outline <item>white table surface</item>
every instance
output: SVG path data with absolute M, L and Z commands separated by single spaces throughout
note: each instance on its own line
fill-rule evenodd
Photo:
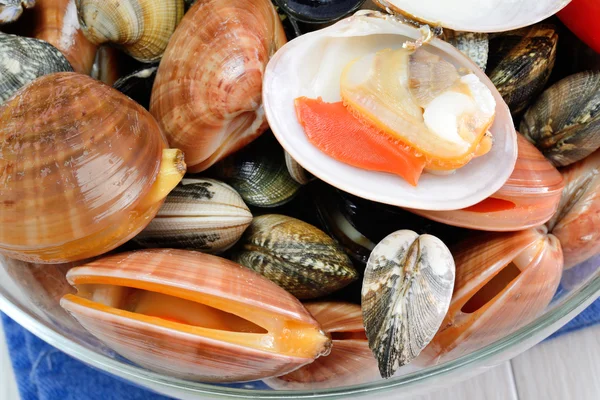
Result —
M 539 344 L 516 358 L 472 379 L 426 395 L 417 396 L 412 400 L 600 400 L 600 325 L 582 330 Z M 1 323 L 0 326 L 0 400 L 20 400 L 9 360 Z M 87 399 L 78 400 L 101 400 L 91 396 Z

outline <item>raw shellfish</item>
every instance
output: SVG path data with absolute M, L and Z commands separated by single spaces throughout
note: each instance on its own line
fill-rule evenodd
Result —
M 248 144 L 266 130 L 267 125 L 261 100 L 263 73 L 268 60 L 286 41 L 279 17 L 269 0 L 202 0 L 195 3 L 185 16 L 170 41 L 158 70 L 152 94 L 150 109 L 166 134 L 170 144 L 183 149 L 190 172 L 199 172 L 206 169 L 219 160 Z
M 216 382 L 248 381 L 284 374 L 311 362 L 317 357 L 328 354 L 331 342 L 314 319 L 294 297 L 266 279 L 228 260 L 201 253 L 182 250 L 147 250 L 106 257 L 69 271 L 67 277 L 70 283 L 78 289 L 78 295 L 66 295 L 60 303 L 90 332 L 123 356 L 151 370 L 180 378 Z
M 165 248 L 186 248 L 211 253 L 223 252 L 235 244 L 252 221 L 252 214 L 239 195 L 233 188 L 221 182 L 210 179 L 183 179 L 179 186 L 172 190 L 155 217 L 150 223 L 134 240 L 138 243 L 150 248 L 156 247 Z
M 144 228 L 159 209 L 165 196 L 182 178 L 185 168 L 181 151 L 166 148 L 166 143 L 157 124 L 146 110 L 119 92 L 87 76 L 67 72 L 46 75 L 25 86 L 0 107 L 0 140 L 3 144 L 0 153 L 0 251 L 8 256 L 26 261 L 53 263 L 68 262 L 92 257 L 106 252 L 127 241 Z
M 532 144 L 519 134 L 518 139 L 518 159 L 511 176 L 502 188 L 490 197 L 477 204 L 461 210 L 444 211 L 408 210 L 417 214 L 436 221 L 451 225 L 474 229 L 490 231 L 515 231 L 537 226 L 545 223 L 554 215 L 558 207 L 565 184 L 560 173 L 552 165 Z
M 300 220 L 282 215 L 266 214 L 255 218 L 239 242 L 239 248 L 231 255 L 233 260 L 257 272 L 276 283 L 300 299 L 311 299 L 329 294 L 346 286 L 359 277 L 347 255 L 332 239 L 319 229 Z
M 583 159 L 600 147 L 600 72 L 594 72 L 588 71 L 575 74 L 563 79 L 544 91 L 538 99 L 526 112 L 520 126 L 520 131 L 557 167 L 565 166 Z
M 545 226 L 512 233 L 487 233 L 468 240 L 454 251 L 456 267 L 456 280 L 454 292 L 448 313 L 440 329 L 424 352 L 423 360 L 427 359 L 434 362 L 442 362 L 454 359 L 483 347 L 505 336 L 532 321 L 550 302 L 555 293 L 561 278 L 563 260 L 560 242 L 552 235 L 547 233 Z
M 0 25 L 5 23 L 9 23 L 17 20 L 21 15 L 24 9 L 34 7 L 36 3 L 36 0 L 0 0 Z
M 134 58 L 142 62 L 151 62 L 159 60 L 167 47 L 170 38 L 184 14 L 184 5 L 183 0 L 76 0 L 79 19 L 85 35 L 93 44 L 113 43 L 119 45 L 123 50 Z
M 417 357 L 434 336 L 447 312 L 451 300 L 455 277 L 455 265 L 450 250 L 437 238 L 430 235 L 420 235 L 410 230 L 401 230 L 391 234 L 378 244 L 371 254 L 365 272 L 362 290 L 362 307 L 365 327 L 370 347 L 378 362 L 380 373 L 383 378 L 390 378 L 399 367 L 407 364 Z

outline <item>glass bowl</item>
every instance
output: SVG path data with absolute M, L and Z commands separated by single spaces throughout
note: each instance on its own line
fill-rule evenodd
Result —
M 319 390 L 291 391 L 272 390 L 262 382 L 255 382 L 230 385 L 206 384 L 176 379 L 155 373 L 134 365 L 116 354 L 88 333 L 69 315 L 59 306 L 59 299 L 71 289 L 64 277 L 70 265 L 34 265 L 0 257 L 0 309 L 31 332 L 45 341 L 79 360 L 98 369 L 159 393 L 181 399 L 224 398 L 368 398 L 376 394 L 378 399 L 392 398 L 397 399 L 440 388 L 478 374 L 525 351 L 557 330 L 600 296 L 600 255 L 564 272 L 559 288 L 552 302 L 537 319 L 522 328 L 483 348 L 449 362 L 423 368 L 410 365 L 401 368 L 395 376 L 388 380 L 379 380 L 366 384 Z

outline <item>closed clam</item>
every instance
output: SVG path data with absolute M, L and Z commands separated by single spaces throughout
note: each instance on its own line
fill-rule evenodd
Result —
M 446 41 L 451 44 L 472 60 L 480 68 L 485 71 L 488 62 L 489 44 L 488 36 L 486 33 L 464 32 L 448 30 L 444 30 L 442 38 Z
M 150 110 L 161 126 L 171 144 L 183 150 L 191 172 L 199 172 L 206 169 L 219 160 L 248 144 L 266 130 L 267 126 L 261 99 L 263 75 L 266 65 L 270 58 L 286 41 L 279 17 L 269 0 L 202 0 L 195 3 L 187 13 L 170 41 L 158 71 L 152 94 Z M 231 37 L 237 38 L 234 46 Z
M 282 215 L 266 214 L 255 218 L 244 234 L 232 256 L 233 260 L 263 275 L 300 299 L 311 299 L 329 294 L 346 286 L 359 277 L 348 257 L 336 242 L 319 229 L 300 220 Z
M 554 25 L 539 24 L 529 27 L 493 36 L 490 40 L 490 58 L 488 64 L 487 73 L 509 107 L 513 115 L 520 114 L 531 102 L 535 100 L 546 84 L 549 78 L 555 63 L 558 38 Z
M 442 241 L 432 235 L 421 235 L 409 230 L 400 230 L 387 236 L 375 247 L 368 261 L 363 281 L 362 293 L 362 310 L 366 332 L 371 350 L 377 359 L 380 373 L 383 378 L 390 378 L 399 367 L 407 364 L 417 357 L 437 332 L 449 306 L 455 279 L 455 265 L 451 253 Z
M 113 87 L 131 98 L 147 109 L 149 109 L 151 93 L 158 67 L 158 64 L 145 67 L 120 78 L 114 83 Z
M 600 233 L 598 229 L 600 225 L 600 150 L 584 159 L 561 170 L 565 181 L 565 188 L 557 212 L 547 225 L 549 230 L 559 239 L 563 250 L 564 260 L 564 268 L 570 268 L 586 260 L 600 252 Z
M 319 356 L 328 354 L 331 343 L 318 324 L 298 300 L 271 282 L 255 273 L 232 262 L 218 257 L 191 251 L 166 249 L 141 251 L 105 257 L 69 271 L 66 279 L 79 290 L 77 295 L 65 295 L 60 304 L 75 317 L 87 330 L 123 356 L 148 369 L 174 377 L 211 382 L 229 382 L 254 380 L 284 374 L 311 362 Z
M 236 191 L 224 183 L 210 179 L 183 179 L 181 183 L 174 189 L 170 193 L 154 219 L 134 240 L 138 243 L 150 248 L 156 247 L 165 248 L 186 248 L 211 253 L 223 252 L 235 244 L 252 221 L 252 214 Z
M 453 250 L 456 266 L 456 279 L 454 292 L 448 313 L 442 323 L 441 328 L 423 353 L 422 362 L 442 362 L 454 359 L 483 347 L 513 332 L 534 320 L 549 304 L 555 293 L 561 278 L 563 262 L 561 246 L 558 240 L 542 226 L 522 231 L 507 233 L 488 233 L 469 239 Z
M 377 363 L 369 347 L 362 319 L 361 307 L 355 304 L 340 302 L 312 302 L 304 304 L 306 308 L 317 321 L 325 332 L 331 335 L 332 341 L 331 353 L 327 356 L 318 358 L 314 362 L 288 374 L 279 377 L 266 380 L 267 384 L 273 388 L 282 390 L 317 389 L 359 384 L 369 382 L 377 379 L 379 375 Z
M 537 226 L 545 223 L 554 215 L 558 207 L 565 184 L 560 173 L 552 165 L 532 144 L 519 134 L 518 139 L 518 156 L 516 165 L 510 177 L 500 190 L 487 199 L 470 207 L 464 209 L 447 211 L 431 211 L 410 209 L 411 212 L 442 223 L 473 229 L 492 231 L 515 231 Z
M 56 72 L 64 72 L 73 70 L 66 58 L 55 47 L 44 41 L 35 39 L 0 33 L 0 102 L 4 101 L 11 97 L 14 93 L 26 84 L 41 76 Z
M 184 0 L 76 0 L 78 16 L 85 35 L 94 44 L 112 43 L 119 46 L 127 53 L 137 60 L 144 62 L 151 62 L 159 60 L 167 47 L 170 38 L 184 14 Z
M 37 0 L 0 0 L 0 25 L 5 23 L 9 23 L 17 20 L 21 15 L 24 9 L 30 8 L 35 6 Z
M 87 76 L 66 72 L 43 76 L 25 86 L 0 107 L 0 141 L 4 144 L 0 150 L 0 252 L 10 257 L 33 262 L 60 263 L 93 257 L 115 248 L 140 232 L 157 212 L 165 196 L 181 179 L 186 169 L 180 150 L 168 149 L 159 127 L 148 112 L 121 93 Z
M 520 126 L 520 131 L 557 167 L 566 166 L 584 158 L 600 147 L 600 72 L 581 72 L 565 78 L 548 88 L 526 112 Z

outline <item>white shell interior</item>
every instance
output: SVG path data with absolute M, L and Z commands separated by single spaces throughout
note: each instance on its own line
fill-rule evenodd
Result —
M 511 30 L 534 24 L 554 14 L 569 4 L 571 0 L 379 0 L 382 5 L 388 4 L 419 19 L 448 28 L 461 31 L 480 32 L 494 32 Z
M 476 74 L 482 82 L 490 88 L 496 101 L 496 118 L 491 130 L 494 137 L 494 146 L 488 154 L 473 160 L 469 164 L 450 175 L 442 176 L 425 173 L 420 179 L 418 186 L 414 187 L 396 175 L 364 170 L 339 162 L 323 153 L 309 142 L 295 114 L 294 99 L 300 96 L 315 98 L 320 97 L 329 102 L 340 101 L 340 77 L 343 67 L 349 62 L 368 53 L 386 48 L 400 48 L 405 41 L 420 38 L 420 31 L 383 14 L 369 11 L 360 11 L 352 17 L 343 20 L 325 29 L 304 35 L 288 43 L 276 53 L 267 66 L 263 84 L 263 103 L 271 129 L 286 151 L 307 170 L 320 179 L 340 189 L 366 199 L 397 206 L 430 210 L 447 210 L 464 208 L 479 202 L 496 192 L 506 181 L 512 172 L 517 158 L 516 133 L 509 109 L 487 76 L 473 63 L 452 46 L 440 40 L 434 39 L 425 49 L 441 56 L 458 67 L 464 67 Z

